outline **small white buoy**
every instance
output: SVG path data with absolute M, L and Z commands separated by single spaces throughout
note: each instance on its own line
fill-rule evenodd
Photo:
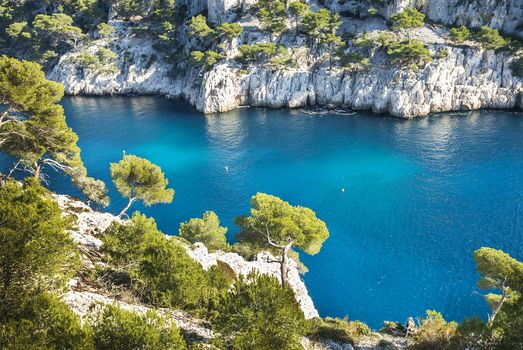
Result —
M 228 173 L 229 169 L 228 166 L 225 166 L 225 171 L 227 171 Z
M 345 189 L 343 188 L 341 188 L 341 192 L 345 192 Z

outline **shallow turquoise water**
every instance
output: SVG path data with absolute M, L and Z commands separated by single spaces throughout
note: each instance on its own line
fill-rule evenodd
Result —
M 138 205 L 134 207 L 154 217 L 166 233 L 176 234 L 179 222 L 201 215 L 206 210 L 214 210 L 229 228 L 231 241 L 236 229 L 232 224 L 234 216 L 248 212 L 250 197 L 258 191 L 273 194 L 291 202 L 312 208 L 328 225 L 331 236 L 317 256 L 302 258 L 311 271 L 303 277 L 322 316 L 343 316 L 364 321 L 378 329 L 384 319 L 403 321 L 409 316 L 422 315 L 427 308 L 437 309 L 450 319 L 460 320 L 466 315 L 486 315 L 487 309 L 475 286 L 477 279 L 471 253 L 483 245 L 502 249 L 523 260 L 523 116 L 521 112 L 479 112 L 456 114 L 444 114 L 408 121 L 367 113 L 329 114 L 312 114 L 301 111 L 246 109 L 215 116 L 203 116 L 185 104 L 152 97 L 130 98 L 71 98 L 64 101 L 69 123 L 79 135 L 83 158 L 91 175 L 101 178 L 110 185 L 112 204 L 109 210 L 117 213 L 124 205 L 109 180 L 109 163 L 120 160 L 123 150 L 148 158 L 162 167 L 176 190 L 174 204 L 143 208 Z M 60 176 L 51 174 L 51 187 L 59 191 L 71 191 L 69 183 Z

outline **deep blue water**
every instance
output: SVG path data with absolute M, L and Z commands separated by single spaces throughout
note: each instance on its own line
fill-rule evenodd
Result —
M 331 235 L 317 256 L 302 256 L 310 271 L 304 277 L 312 297 L 322 316 L 345 316 L 367 322 L 374 328 L 380 328 L 384 319 L 403 321 L 409 316 L 422 315 L 426 309 L 438 309 L 448 318 L 460 321 L 466 315 L 486 315 L 488 310 L 475 285 L 477 278 L 472 257 L 472 251 L 484 245 L 501 249 L 523 260 L 523 114 L 519 112 L 479 112 L 437 115 L 417 120 L 401 120 L 371 113 L 313 114 L 302 111 L 244 109 L 220 115 L 204 116 L 183 103 L 152 97 L 131 98 L 68 98 L 63 101 L 70 126 L 78 133 L 84 161 L 91 175 L 103 179 L 110 186 L 112 205 L 107 209 L 116 213 L 125 205 L 110 182 L 109 163 L 120 160 L 123 150 L 149 159 L 163 168 L 176 191 L 173 204 L 144 208 L 139 205 L 133 207 L 155 218 L 163 232 L 175 234 L 181 221 L 201 215 L 205 210 L 214 210 L 229 229 L 230 240 L 234 235 L 233 217 L 248 211 L 250 197 L 258 191 L 276 195 L 292 203 L 310 207 L 327 223 Z M 72 192 L 71 186 L 62 176 L 51 174 L 50 186 L 58 192 Z

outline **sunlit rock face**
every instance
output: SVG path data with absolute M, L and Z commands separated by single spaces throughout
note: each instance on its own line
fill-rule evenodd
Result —
M 266 42 L 270 39 L 260 28 L 257 19 L 247 14 L 238 22 L 245 28 L 242 36 L 229 44 L 224 53 L 225 59 L 208 71 L 192 67 L 173 75 L 171 64 L 163 60 L 163 54 L 154 50 L 154 43 L 150 38 L 136 35 L 128 23 L 116 19 L 109 22 L 118 30 L 113 38 L 95 40 L 81 51 L 94 55 L 100 47 L 110 47 L 118 56 L 116 72 L 103 74 L 81 68 L 75 59 L 79 54 L 78 50 L 65 54 L 47 76 L 51 79 L 63 83 L 67 94 L 79 94 L 96 95 L 157 94 L 184 99 L 200 111 L 206 113 L 226 112 L 243 105 L 279 108 L 284 107 L 293 108 L 306 107 L 347 108 L 385 113 L 404 118 L 423 116 L 433 112 L 455 111 L 485 108 L 512 108 L 523 104 L 521 79 L 512 75 L 511 66 L 513 55 L 509 52 L 486 50 L 473 42 L 467 42 L 468 46 L 456 47 L 449 41 L 447 28 L 429 26 L 396 32 L 400 38 L 414 38 L 426 43 L 435 58 L 431 62 L 415 71 L 392 63 L 382 50 L 372 51 L 369 58 L 372 67 L 362 70 L 344 70 L 335 66 L 330 69 L 323 50 L 317 48 L 308 52 L 305 37 L 294 35 L 292 30 L 281 38 L 281 42 L 294 49 L 291 53 L 295 66 L 278 68 L 255 64 L 243 67 L 235 60 L 239 46 L 246 43 Z M 209 19 L 217 23 L 235 20 L 238 9 L 248 9 L 254 0 L 233 0 L 203 1 L 186 3 L 189 11 L 208 11 Z M 375 33 L 387 27 L 384 20 L 377 17 L 372 20 L 352 20 L 344 23 L 341 30 Z M 443 22 L 452 20 L 445 13 L 451 9 L 447 3 L 426 0 L 423 10 L 431 16 L 440 16 Z M 511 14 L 502 12 L 498 5 L 488 18 L 501 27 L 514 25 Z M 386 17 L 413 5 L 411 0 L 389 2 L 379 10 Z M 456 11 L 470 11 L 470 16 L 461 16 L 459 20 L 477 23 L 475 10 L 460 2 L 455 6 Z M 353 6 L 355 2 L 326 1 L 325 5 L 340 11 Z M 179 38 L 187 54 L 193 46 L 193 39 L 181 34 Z M 492 1 L 482 0 L 485 6 L 494 6 Z M 443 50 L 447 54 L 439 55 Z
M 273 262 L 278 260 L 268 252 L 260 252 L 253 261 L 247 261 L 238 254 L 218 251 L 210 253 L 204 245 L 200 243 L 196 243 L 193 247 L 186 247 L 187 251 L 192 258 L 200 262 L 205 270 L 219 263 L 225 264 L 233 270 L 237 276 L 241 275 L 246 276 L 253 271 L 262 274 L 268 274 L 280 280 L 280 264 Z M 304 314 L 307 319 L 319 317 L 318 312 L 314 306 L 313 302 L 309 295 L 306 287 L 300 276 L 297 264 L 294 260 L 290 259 L 288 274 L 288 283 L 293 290 L 296 298 Z

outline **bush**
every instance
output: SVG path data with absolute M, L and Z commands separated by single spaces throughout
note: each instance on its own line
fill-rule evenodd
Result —
M 460 44 L 469 39 L 470 37 L 470 30 L 466 27 L 462 25 L 463 26 L 461 26 L 457 28 L 452 28 L 449 33 L 449 34 L 453 41 Z
M 224 335 L 224 339 L 219 340 L 220 345 L 228 349 L 248 350 L 253 349 L 262 350 L 285 349 L 301 349 L 300 340 L 305 335 L 306 325 L 303 314 L 296 301 L 292 290 L 287 287 L 282 287 L 279 281 L 272 276 L 251 274 L 246 278 L 242 277 L 235 282 L 230 292 L 221 299 L 217 312 L 212 321 L 214 330 Z
M 162 307 L 179 307 L 188 310 L 197 310 L 204 302 L 204 294 L 207 288 L 205 274 L 200 264 L 191 258 L 180 244 L 159 235 L 148 235 L 143 245 L 138 266 L 132 275 L 139 295 L 146 301 Z
M 426 317 L 420 321 L 420 328 L 413 334 L 411 349 L 420 350 L 436 350 L 440 349 L 443 350 L 448 348 L 452 338 L 456 333 L 457 324 L 454 322 L 446 322 L 441 314 L 432 310 L 426 310 Z
M 208 50 L 204 52 L 196 50 L 190 53 L 190 62 L 194 65 L 198 66 L 202 66 L 208 69 L 212 68 L 218 62 L 223 59 L 223 56 L 217 52 L 212 50 Z
M 311 324 L 309 336 L 316 340 L 322 340 L 329 339 L 344 343 L 351 343 L 352 345 L 359 340 L 361 336 L 371 335 L 372 333 L 371 329 L 365 324 L 359 321 L 350 321 L 346 318 L 343 319 L 326 317 L 325 319 L 317 318 L 310 321 Z
M 500 35 L 498 30 L 490 28 L 487 26 L 482 26 L 478 33 L 475 35 L 475 39 L 481 43 L 486 49 L 491 50 L 495 50 L 500 48 L 506 45 L 507 41 Z
M 128 269 L 130 265 L 140 259 L 142 244 L 147 236 L 161 234 L 158 230 L 154 219 L 148 218 L 138 212 L 134 212 L 130 221 L 123 223 L 114 222 L 107 228 L 102 237 L 104 257 L 105 261 L 118 269 Z
M 179 236 L 192 243 L 201 242 L 207 247 L 209 251 L 222 250 L 227 250 L 228 246 L 226 239 L 227 228 L 220 226 L 220 222 L 218 216 L 212 211 L 208 211 L 203 214 L 203 218 L 194 218 L 180 225 Z
M 151 311 L 143 314 L 123 310 L 119 307 L 109 305 L 100 310 L 93 317 L 91 323 L 94 339 L 95 348 L 98 350 L 112 350 L 117 349 L 140 350 L 144 349 L 167 350 L 182 350 L 188 348 L 175 325 L 174 320 L 168 318 Z
M 0 320 L 14 314 L 37 293 L 42 290 L 52 291 L 61 290 L 80 264 L 76 247 L 66 229 L 69 225 L 55 201 L 49 196 L 44 188 L 33 178 L 28 178 L 22 186 L 14 181 L 9 181 L 0 187 L 0 259 L 1 263 L 0 268 Z
M 88 331 L 81 326 L 80 318 L 69 309 L 69 307 L 57 298 L 49 294 L 40 294 L 29 301 L 17 315 L 8 319 L 3 319 L 0 323 L 0 349 L 15 350 L 29 349 L 33 350 L 62 349 L 92 349 L 91 337 Z
M 191 258 L 177 240 L 168 238 L 158 230 L 154 221 L 138 213 L 134 213 L 131 220 L 125 223 L 113 223 L 106 231 L 103 236 L 105 260 L 120 273 L 124 272 L 129 275 L 133 287 L 138 296 L 145 301 L 163 307 L 177 307 L 198 313 L 209 312 L 216 303 L 216 299 L 223 289 L 227 290 L 230 282 L 222 276 L 216 276 L 220 271 L 204 271 L 200 264 Z
M 392 44 L 387 48 L 387 53 L 392 60 L 394 62 L 414 68 L 418 68 L 433 60 L 432 59 L 432 55 L 427 47 L 421 42 L 415 39 L 409 40 L 411 41 L 406 40 Z
M 408 8 L 402 12 L 392 16 L 393 24 L 393 29 L 398 29 L 403 28 L 403 29 L 420 27 L 424 27 L 425 14 L 421 13 L 421 12 L 414 8 Z
M 240 51 L 240 55 L 239 60 L 245 63 L 255 62 L 259 62 L 265 60 L 270 59 L 276 56 L 282 55 L 282 56 L 287 54 L 287 49 L 283 45 L 272 43 L 257 43 L 259 44 L 247 45 L 241 45 L 239 49 Z

